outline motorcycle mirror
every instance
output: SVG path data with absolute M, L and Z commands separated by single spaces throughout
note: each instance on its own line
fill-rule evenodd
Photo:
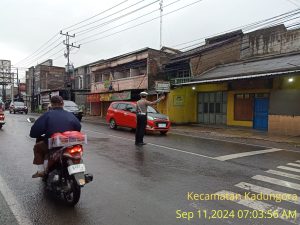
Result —
M 30 123 L 34 123 L 36 119 L 34 118 L 27 118 L 27 121 Z

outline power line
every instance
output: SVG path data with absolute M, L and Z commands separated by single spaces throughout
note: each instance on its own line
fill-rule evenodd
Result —
M 296 9 L 291 11 L 290 11 L 283 14 L 278 15 L 273 17 L 255 22 L 245 25 L 237 27 L 234 28 L 226 31 L 211 35 L 205 37 L 199 38 L 189 41 L 181 43 L 172 46 L 170 47 L 175 47 L 187 44 L 201 40 L 215 36 L 220 35 L 237 30 L 241 29 L 245 30 L 249 30 L 254 29 L 258 27 L 263 23 L 268 21 L 272 21 L 273 19 L 277 19 L 284 16 L 290 15 L 290 14 L 294 15 L 294 13 L 300 14 L 299 13 L 300 9 Z
M 45 55 L 58 47 L 63 43 L 59 43 L 59 44 L 55 46 L 46 52 L 42 55 L 36 58 L 35 58 L 29 62 L 25 64 L 28 65 L 29 65 L 35 62 L 36 61 L 37 61 Z M 61 51 L 65 48 L 63 48 L 58 51 Z M 49 56 L 48 58 L 50 58 Z
M 132 26 L 130 27 L 108 35 L 92 40 L 82 43 L 82 45 L 96 41 L 107 37 L 112 36 L 119 33 L 123 32 L 127 30 L 132 29 L 134 28 L 150 22 L 160 18 L 160 16 L 154 18 L 138 24 L 134 26 Z M 194 2 L 179 8 L 175 10 L 174 10 L 162 15 L 162 16 L 166 16 L 173 13 L 188 7 L 200 2 L 204 0 L 199 0 Z M 83 38 L 85 39 L 81 39 L 80 41 L 87 39 L 88 38 Z M 95 36 L 97 35 L 92 35 Z
M 16 63 L 15 65 L 19 64 L 25 60 L 31 57 L 33 56 L 31 55 L 33 55 L 46 45 L 57 36 L 60 34 L 58 33 L 57 33 L 52 37 L 45 43 L 43 45 L 30 55 Z
M 141 3 L 142 2 L 146 1 L 144 0 L 142 0 L 138 2 L 129 6 L 118 11 L 107 16 L 101 18 L 97 20 L 84 25 L 70 31 L 74 31 L 77 30 L 81 28 L 83 28 L 89 25 L 91 25 L 98 22 L 108 18 L 118 13 L 123 12 L 128 9 L 133 7 Z M 89 28 L 85 30 L 77 32 L 77 34 L 78 34 L 85 31 L 94 28 L 92 27 L 90 28 Z M 139 11 L 137 10 L 132 11 L 134 12 Z M 143 7 L 142 6 L 139 10 L 141 9 L 141 8 L 145 8 Z M 130 12 L 128 15 L 131 14 Z M 151 2 L 150 5 L 152 4 Z
M 45 51 L 59 40 L 60 40 L 61 37 L 55 41 L 53 42 L 45 48 L 43 50 L 42 48 L 52 40 L 56 37 L 56 35 L 53 37 L 43 45 L 36 51 L 31 55 L 25 58 L 27 59 L 22 61 L 24 62 L 21 64 L 27 65 L 43 57 L 43 56 L 57 47 L 57 44 L 56 46 L 45 53 L 41 55 L 40 54 L 44 51 Z M 101 14 L 101 12 L 93 17 L 91 17 L 72 26 L 69 27 L 72 27 L 79 24 L 84 22 Z M 106 12 L 120 5 L 121 3 L 105 11 Z M 168 6 L 173 4 L 181 0 L 177 0 L 167 5 Z M 145 14 L 139 18 L 148 15 L 154 12 L 153 10 L 152 12 Z M 126 9 L 128 8 L 127 6 Z M 37 56 L 40 55 L 39 57 Z M 156 9 L 155 11 L 157 11 Z M 108 22 L 107 24 L 109 24 Z
M 22 65 L 28 64 L 28 62 L 32 61 L 33 58 L 38 58 L 39 56 L 40 55 L 49 48 L 55 44 L 58 44 L 58 41 L 63 37 L 60 37 L 54 41 L 48 45 L 48 46 L 43 49 L 42 49 L 34 54 L 29 58 L 26 60 L 25 60 L 21 63 L 18 64 Z M 59 43 L 61 43 L 60 41 Z
M 249 48 L 251 45 L 250 41 L 244 38 L 240 41 L 232 40 L 232 42 L 224 43 L 220 46 L 222 47 L 211 46 L 207 45 L 207 46 L 203 45 L 202 48 L 206 47 L 206 49 L 199 49 L 199 51 L 194 53 L 191 51 L 196 51 L 196 49 L 192 49 L 188 51 L 181 53 L 184 55 L 177 55 L 172 59 L 176 61 L 171 61 L 168 63 L 179 63 L 180 61 L 189 60 L 192 58 L 201 57 L 201 58 L 205 57 L 205 60 L 210 61 L 211 59 L 215 59 L 226 54 L 227 51 L 231 51 L 234 50 L 238 53 L 241 54 L 243 50 L 242 48 L 240 47 L 248 44 Z M 242 60 L 248 60 L 255 59 L 255 57 L 263 56 L 259 54 L 258 53 L 259 52 L 263 52 L 265 49 L 265 47 L 261 45 L 257 48 L 256 46 L 255 50 L 257 53 L 258 54 L 250 56 L 243 58 L 242 59 L 240 54 L 239 58 L 235 61 L 232 61 L 227 63 L 232 63 L 239 62 Z M 278 32 L 274 31 L 268 34 L 270 38 L 272 34 L 273 35 L 276 34 L 280 35 L 284 35 L 291 31 Z M 272 44 L 272 47 L 275 48 L 279 46 L 281 46 L 281 42 L 277 42 Z M 292 40 L 295 41 L 300 40 L 300 36 L 299 36 Z M 170 71 L 173 69 L 168 70 L 168 69 L 164 71 L 166 72 Z M 212 54 L 211 51 L 217 51 Z M 221 63 L 217 64 L 216 65 L 216 66 L 220 64 Z M 265 52 L 264 56 L 266 56 Z M 299 50 L 297 51 L 300 51 L 300 47 Z M 279 56 L 278 53 L 277 56 Z M 236 41 L 235 43 L 233 42 Z M 188 53 L 191 52 L 190 54 Z
M 115 8 L 123 4 L 129 0 L 125 0 L 125 1 L 119 3 L 110 8 L 103 11 L 93 16 L 79 22 L 68 27 L 62 29 L 62 30 L 66 30 L 73 27 L 85 22 L 98 16 Z
M 23 65 L 25 60 L 28 61 L 38 52 L 40 52 L 40 53 L 44 51 L 48 48 L 52 46 L 50 45 L 48 46 L 44 49 L 43 49 L 45 45 L 46 45 L 51 41 L 57 36 L 60 34 L 58 33 L 57 33 L 52 37 L 45 43 L 34 52 L 25 58 L 21 60 L 14 65 L 16 65 L 20 64 L 22 61 Z M 67 29 L 73 27 L 89 20 L 96 17 L 97 16 L 109 11 L 119 6 L 128 1 L 129 0 L 125 0 L 120 3 L 117 4 L 112 7 L 97 14 L 91 17 L 77 23 L 68 27 L 67 27 L 63 29 Z M 52 45 L 55 43 L 54 41 Z
M 295 1 L 290 0 L 286 0 L 289 2 L 298 7 L 300 7 L 300 5 L 299 4 L 294 2 Z

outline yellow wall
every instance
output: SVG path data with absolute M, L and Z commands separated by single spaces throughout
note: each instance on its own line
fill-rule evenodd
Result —
M 273 83 L 273 88 L 276 89 L 300 89 L 300 75 L 290 75 L 292 76 L 288 76 L 282 77 L 274 78 Z M 289 78 L 293 78 L 294 80 L 293 82 L 289 82 L 288 80 Z
M 270 90 L 268 89 L 258 89 L 254 90 L 250 90 L 232 91 L 228 91 L 227 94 L 227 125 L 237 126 L 252 127 L 253 125 L 253 121 L 240 121 L 234 120 L 234 96 L 235 94 L 244 93 L 270 93 Z
M 220 84 L 207 84 L 184 86 L 173 89 L 167 96 L 166 100 L 159 104 L 158 109 L 163 113 L 168 115 L 172 123 L 193 123 L 197 122 L 197 98 L 198 92 L 224 91 L 228 90 L 227 89 L 227 83 L 222 83 Z M 191 89 L 195 86 L 195 90 Z
M 178 87 L 170 92 L 171 93 L 166 94 L 166 99 L 159 103 L 157 107 L 160 112 L 169 116 L 172 123 L 197 123 L 197 96 L 199 92 L 205 92 L 226 91 L 228 90 L 227 83 L 216 83 L 214 84 L 204 84 L 184 86 Z M 253 127 L 253 121 L 238 121 L 234 120 L 234 94 L 243 93 L 270 93 L 271 89 L 255 89 L 253 90 L 248 90 L 228 91 L 227 104 L 227 125 L 236 126 Z M 294 88 L 300 88 L 300 75 L 296 76 L 290 76 L 294 78 L 294 82 L 290 83 L 287 80 L 291 77 L 274 78 L 273 89 Z M 195 90 L 191 89 L 195 86 Z M 175 101 L 179 99 L 183 101 Z

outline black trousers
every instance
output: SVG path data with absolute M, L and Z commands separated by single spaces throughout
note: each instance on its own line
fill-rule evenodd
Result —
M 147 124 L 147 115 L 143 115 L 137 114 L 137 124 L 135 136 L 135 141 L 136 145 L 138 143 L 143 143 L 143 138 L 145 133 L 145 129 Z

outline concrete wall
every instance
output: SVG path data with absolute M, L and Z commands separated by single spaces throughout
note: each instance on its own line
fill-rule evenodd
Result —
M 235 94 L 250 93 L 270 93 L 270 89 L 250 89 L 248 90 L 244 90 L 228 91 L 227 96 L 227 125 L 234 126 L 240 126 L 249 127 L 253 127 L 253 121 L 239 121 L 234 119 L 234 96 Z
M 300 136 L 300 116 L 291 116 L 273 115 L 269 115 L 269 128 L 268 126 L 269 133 L 274 134 L 286 135 L 293 136 Z
M 161 77 L 159 77 L 160 72 L 162 72 L 162 64 L 166 64 L 169 60 L 169 56 L 170 57 L 167 53 L 155 50 L 150 49 L 149 52 L 149 56 L 147 64 L 148 83 L 148 89 L 150 90 L 154 90 L 155 88 L 155 81 L 161 79 Z
M 181 123 L 197 123 L 197 112 L 198 114 L 197 107 L 198 107 L 197 103 L 198 93 L 201 92 L 227 91 L 227 83 L 219 83 L 217 84 L 206 84 L 194 85 L 195 89 L 193 91 L 192 86 L 184 86 L 174 89 L 168 94 L 167 99 L 163 102 L 161 104 L 158 108 L 160 111 L 165 112 L 170 118 L 171 122 L 180 124 Z M 162 107 L 166 107 L 165 111 L 163 111 Z
M 287 31 L 284 25 L 279 25 L 279 26 L 263 29 L 251 32 L 244 35 L 242 40 L 241 49 L 241 59 L 252 58 L 250 57 L 260 56 L 280 54 L 294 52 L 300 50 L 300 29 Z
M 197 108 L 197 92 L 193 90 L 192 90 L 190 86 L 184 86 L 186 87 L 181 87 L 173 90 L 168 94 L 167 99 L 167 106 L 166 113 L 169 117 L 171 122 L 180 124 L 181 123 L 187 123 L 196 122 L 196 118 L 197 114 L 196 112 Z
M 274 79 L 273 84 L 274 89 L 271 95 L 270 102 L 269 126 L 268 129 L 269 133 L 276 134 L 280 134 L 294 136 L 300 136 L 300 103 L 299 101 L 300 97 L 299 92 L 300 94 L 300 75 L 292 75 L 288 77 L 281 77 Z M 288 82 L 289 77 L 295 80 L 292 82 Z

